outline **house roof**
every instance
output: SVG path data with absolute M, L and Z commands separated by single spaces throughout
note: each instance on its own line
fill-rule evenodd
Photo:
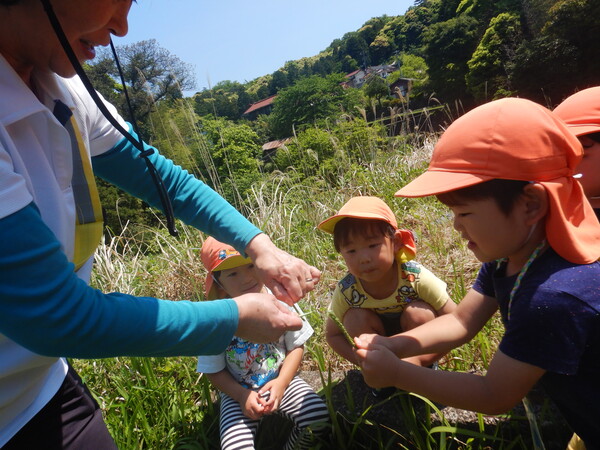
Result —
M 360 69 L 358 69 L 345 75 L 346 78 L 350 78 L 362 70 Z
M 249 108 L 242 114 L 248 114 L 252 112 L 263 108 L 268 106 L 272 104 L 277 95 L 274 95 L 267 98 L 254 103 L 249 106 Z
M 262 150 L 264 151 L 276 149 L 281 147 L 292 141 L 292 138 L 286 138 L 284 139 L 271 141 L 264 144 L 263 143 Z

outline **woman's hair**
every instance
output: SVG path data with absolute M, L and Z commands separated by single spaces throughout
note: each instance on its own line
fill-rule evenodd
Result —
M 502 212 L 506 215 L 510 214 L 517 200 L 522 193 L 524 187 L 530 182 L 518 180 L 495 179 L 481 183 L 461 189 L 437 195 L 438 200 L 447 206 L 451 206 L 456 205 L 466 200 L 481 200 L 490 198 L 494 199 Z
M 19 0 L 0 0 L 0 5 L 7 6 L 13 5 L 19 2 Z
M 342 219 L 335 225 L 333 233 L 334 243 L 335 250 L 339 252 L 341 246 L 349 240 L 351 235 L 356 234 L 365 237 L 376 235 L 381 235 L 393 238 L 396 230 L 392 225 L 382 220 L 374 219 L 352 218 L 347 217 Z

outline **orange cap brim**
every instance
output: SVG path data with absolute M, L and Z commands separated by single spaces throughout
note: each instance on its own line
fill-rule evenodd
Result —
M 452 172 L 433 170 L 428 170 L 422 174 L 405 186 L 396 192 L 394 196 L 407 197 L 420 197 L 440 194 L 467 187 L 493 179 L 495 177 L 457 172 Z
M 568 129 L 577 137 L 586 135 L 587 134 L 596 133 L 600 132 L 600 126 L 596 125 L 578 124 L 567 124 Z

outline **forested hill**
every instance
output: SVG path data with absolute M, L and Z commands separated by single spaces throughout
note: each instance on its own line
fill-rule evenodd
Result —
M 419 0 L 404 15 L 376 17 L 369 20 L 358 30 L 349 32 L 333 42 L 317 56 L 288 62 L 276 72 L 244 84 L 228 80 L 195 95 L 198 114 L 218 114 L 230 119 L 238 119 L 251 103 L 268 97 L 310 75 L 346 74 L 363 67 L 398 62 L 408 77 L 415 77 L 422 81 L 419 88 L 424 97 L 434 96 L 441 102 L 448 103 L 459 100 L 466 106 L 509 95 L 517 95 L 546 103 L 557 103 L 575 90 L 600 82 L 600 0 Z M 415 60 L 422 63 L 423 70 L 415 72 Z
M 451 119 L 479 103 L 510 95 L 530 98 L 551 108 L 576 90 L 600 84 L 600 0 L 419 0 L 404 15 L 370 18 L 359 30 L 347 32 L 316 56 L 288 62 L 275 72 L 243 84 L 235 81 L 225 81 L 185 99 L 181 93 L 192 89 L 193 73 L 186 64 L 164 49 L 155 41 L 145 41 L 117 48 L 141 135 L 180 165 L 205 180 L 233 203 L 240 204 L 263 175 L 276 171 L 289 173 L 302 179 L 317 176 L 334 185 L 340 182 L 340 164 L 364 164 L 367 152 L 371 156 L 394 147 L 392 136 L 416 130 L 440 131 L 435 122 L 420 125 L 417 121 L 431 116 L 414 114 L 423 106 L 452 105 Z M 129 119 L 123 91 L 112 55 L 103 52 L 87 69 L 94 86 Z M 100 185 L 107 212 L 107 224 L 118 232 L 122 222 L 112 211 L 117 201 L 121 214 L 140 223 L 154 223 L 155 219 L 134 199 L 123 200 L 116 188 Z M 250 105 L 270 97 L 270 109 L 254 116 L 243 115 Z M 347 74 L 367 68 L 362 86 L 350 86 Z M 270 150 L 284 142 L 287 150 L 276 154 Z M 372 68 L 383 65 L 390 70 L 380 75 Z M 397 88 L 397 82 L 404 83 L 405 93 Z M 141 210 L 147 219 L 138 217 Z

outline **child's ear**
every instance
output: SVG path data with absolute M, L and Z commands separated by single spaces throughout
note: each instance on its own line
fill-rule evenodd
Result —
M 544 186 L 538 183 L 530 183 L 524 187 L 523 192 L 526 217 L 526 222 L 528 225 L 532 225 L 543 219 L 548 213 L 549 204 L 548 195 Z
M 404 245 L 402 234 L 400 230 L 396 230 L 393 237 L 394 252 L 399 252 L 397 251 L 401 250 Z

